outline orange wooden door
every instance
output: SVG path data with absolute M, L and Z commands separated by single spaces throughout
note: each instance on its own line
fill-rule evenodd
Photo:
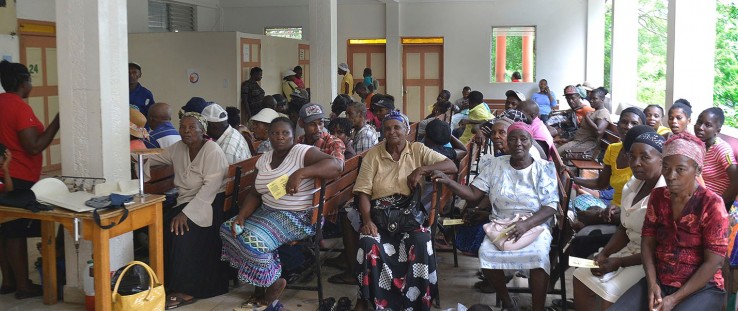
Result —
M 310 46 L 307 44 L 298 44 L 298 65 L 303 68 L 303 73 L 302 78 L 306 89 L 310 87 Z
M 30 72 L 33 86 L 28 102 L 35 114 L 46 127 L 59 112 L 58 85 L 57 62 L 55 23 L 24 20 L 19 20 L 20 62 L 27 66 Z M 60 136 L 58 134 L 47 149 L 43 151 L 43 171 L 59 170 L 61 166 Z
M 403 45 L 403 103 L 402 110 L 409 118 L 413 122 L 417 122 L 423 119 L 430 111 L 428 105 L 434 103 L 439 93 L 443 88 L 443 45 Z
M 347 49 L 348 59 L 348 64 L 354 78 L 354 84 L 363 81 L 363 72 L 365 68 L 371 68 L 373 78 L 376 79 L 379 84 L 379 88 L 374 92 L 384 94 L 386 91 L 386 80 L 385 76 L 386 68 L 386 44 L 349 44 Z

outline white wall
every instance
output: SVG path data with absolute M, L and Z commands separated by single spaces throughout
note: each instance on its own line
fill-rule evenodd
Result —
M 274 94 L 281 93 L 282 73 L 285 70 L 294 68 L 298 63 L 298 44 L 308 44 L 308 41 L 274 37 L 260 36 L 262 41 L 261 58 L 261 67 L 263 71 L 263 75 L 261 85 L 267 94 Z
M 489 83 L 491 26 L 537 26 L 535 80 L 546 78 L 559 99 L 563 102 L 562 92 L 565 85 L 580 83 L 585 80 L 587 16 L 587 0 L 559 0 L 554 2 L 545 0 L 523 0 L 518 1 L 460 1 L 428 3 L 400 3 L 400 32 L 402 37 L 423 36 L 440 36 L 445 38 L 444 87 L 452 92 L 453 99 L 460 96 L 461 88 L 466 85 L 483 92 L 486 98 L 502 99 L 506 90 L 515 89 L 529 96 L 537 89 L 537 83 Z M 302 1 L 291 6 L 283 3 L 273 7 L 248 6 L 236 0 L 223 0 L 221 4 L 224 8 L 223 24 L 225 29 L 253 33 L 262 33 L 265 26 L 303 26 L 305 35 L 308 31 L 307 8 Z M 338 5 L 338 62 L 346 62 L 346 52 L 347 40 L 351 38 L 383 38 L 386 34 L 385 3 L 368 1 L 364 3 L 346 2 Z M 522 14 L 512 14 L 512 12 L 526 12 Z M 401 81 L 401 77 L 397 77 L 396 81 Z
M 128 33 L 139 33 L 148 32 L 148 0 L 127 0 Z
M 24 19 L 44 21 L 56 21 L 55 12 L 55 1 L 45 0 L 21 0 L 16 2 L 17 8 L 17 17 L 20 19 Z
M 264 27 L 288 27 L 303 26 L 303 38 L 309 38 L 308 8 L 307 4 L 292 6 L 267 6 L 259 7 L 247 6 L 238 1 L 226 1 L 222 1 L 223 17 L 223 31 L 237 31 L 247 33 L 264 35 Z
M 145 33 L 129 35 L 129 58 L 138 62 L 142 67 L 142 76 L 140 83 L 152 91 L 156 101 L 169 103 L 175 113 L 192 97 L 202 97 L 209 101 L 215 101 L 224 107 L 238 105 L 238 91 L 240 84 L 238 80 L 238 58 L 235 32 L 180 32 L 178 33 Z M 194 69 L 200 76 L 199 82 L 195 84 L 188 82 L 188 69 Z M 173 120 L 176 126 L 178 122 L 175 114 Z
M 551 88 L 563 102 L 562 89 L 568 84 L 581 83 L 584 79 L 587 14 L 586 1 L 580 0 L 526 0 L 521 1 L 471 2 L 435 3 L 411 3 L 401 4 L 401 31 L 403 36 L 441 36 L 445 38 L 444 59 L 444 88 L 452 91 L 452 98 L 458 97 L 464 84 L 484 93 L 485 98 L 503 99 L 506 89 L 515 89 L 529 96 L 537 89 L 537 83 L 490 83 L 490 46 L 492 26 L 537 26 L 535 79 L 547 78 Z M 526 12 L 521 14 L 512 12 Z

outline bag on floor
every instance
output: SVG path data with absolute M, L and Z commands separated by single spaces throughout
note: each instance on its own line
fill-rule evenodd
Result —
M 120 275 L 123 276 L 131 268 L 137 266 L 143 266 L 148 273 L 149 279 L 149 290 L 131 295 L 121 295 L 118 291 L 123 277 L 118 278 L 112 293 L 112 310 L 117 311 L 160 311 L 165 309 L 165 293 L 164 286 L 159 282 L 158 278 L 151 268 L 143 262 L 137 261 L 131 261 L 126 267 Z
M 508 240 L 507 233 L 516 222 L 524 220 L 532 216 L 531 214 L 517 214 L 513 217 L 509 218 L 495 219 L 482 226 L 487 236 L 500 251 L 511 251 L 521 249 L 529 245 L 538 238 L 545 228 L 540 225 L 532 228 L 527 231 L 516 241 L 512 240 Z

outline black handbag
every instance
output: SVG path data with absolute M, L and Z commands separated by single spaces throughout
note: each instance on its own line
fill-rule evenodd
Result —
M 427 217 L 426 211 L 421 201 L 421 190 L 418 185 L 410 196 L 406 196 L 397 194 L 390 196 L 377 199 L 371 201 L 371 218 L 377 228 L 385 230 L 391 235 L 402 233 L 415 231 L 426 223 Z

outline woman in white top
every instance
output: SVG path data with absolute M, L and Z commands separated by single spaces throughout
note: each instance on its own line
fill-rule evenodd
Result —
M 177 206 L 164 211 L 165 237 L 165 273 L 168 309 L 190 304 L 199 298 L 208 298 L 226 293 L 228 289 L 228 279 L 221 277 L 220 250 L 220 240 L 218 236 L 218 229 L 223 217 L 223 195 L 219 194 L 228 165 L 223 151 L 216 143 L 204 138 L 207 126 L 205 119 L 199 113 L 189 112 L 181 117 L 179 130 L 182 140 L 168 147 L 160 154 L 150 156 L 147 165 L 172 165 L 175 175 L 174 184 L 178 190 Z
M 578 268 L 574 273 L 574 293 L 576 310 L 592 310 L 599 300 L 602 311 L 606 310 L 628 289 L 644 277 L 645 273 L 641 263 L 641 232 L 651 191 L 655 188 L 667 186 L 661 174 L 662 162 L 661 154 L 664 142 L 664 138 L 653 130 L 636 137 L 628 151 L 629 164 L 634 176 L 624 185 L 620 216 L 621 224 L 606 246 L 594 257 L 599 268 L 590 269 Z
M 278 117 L 270 123 L 269 137 L 273 150 L 264 153 L 256 163 L 257 175 L 254 186 L 247 195 L 240 208 L 238 215 L 223 223 L 220 229 L 220 234 L 223 241 L 222 259 L 238 270 L 239 279 L 260 288 L 266 288 L 264 294 L 261 289 L 250 300 L 261 305 L 266 305 L 277 299 L 286 285 L 285 279 L 281 278 L 281 265 L 277 250 L 283 244 L 302 239 L 315 234 L 315 228 L 311 223 L 313 210 L 312 199 L 315 192 L 314 182 L 316 178 L 332 179 L 338 176 L 343 168 L 341 162 L 312 146 L 299 144 L 294 144 L 293 124 L 288 118 Z M 275 198 L 266 186 L 280 176 L 290 176 L 285 187 L 287 195 Z

